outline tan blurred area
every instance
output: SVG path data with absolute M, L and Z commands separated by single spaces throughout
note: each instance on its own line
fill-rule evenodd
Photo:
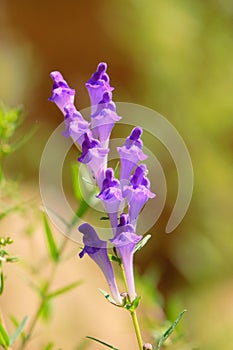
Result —
M 181 349 L 232 350 L 233 338 L 233 278 L 232 161 L 233 101 L 232 97 L 233 55 L 233 4 L 231 0 L 176 0 L 140 1 L 134 0 L 104 1 L 14 1 L 0 0 L 0 99 L 11 106 L 23 104 L 26 118 L 21 130 L 21 134 L 36 126 L 37 131 L 32 138 L 7 160 L 4 166 L 9 178 L 19 179 L 19 193 L 24 200 L 34 199 L 35 209 L 41 205 L 38 180 L 39 165 L 42 152 L 48 138 L 62 120 L 62 115 L 48 100 L 51 94 L 52 82 L 48 74 L 55 69 L 61 71 L 67 81 L 77 91 L 76 106 L 81 109 L 89 105 L 88 95 L 84 85 L 99 62 L 106 61 L 114 90 L 114 100 L 141 104 L 156 110 L 167 118 L 181 134 L 189 150 L 193 164 L 195 181 L 192 202 L 184 219 L 172 234 L 165 234 L 165 228 L 176 199 L 177 189 L 177 178 L 176 169 L 170 155 L 158 141 L 145 132 L 143 142 L 158 158 L 166 175 L 168 192 L 165 208 L 152 230 L 152 240 L 136 257 L 136 266 L 139 276 L 147 275 L 156 276 L 151 294 L 156 293 L 157 283 L 165 311 L 174 319 L 173 309 L 186 308 L 188 312 L 183 321 L 183 332 L 193 346 L 185 346 Z M 59 267 L 54 283 L 54 288 L 77 279 L 83 280 L 83 284 L 73 291 L 60 297 L 54 302 L 51 322 L 37 325 L 33 341 L 33 349 L 41 349 L 51 338 L 58 348 L 76 350 L 79 342 L 87 335 L 95 336 L 117 346 L 122 350 L 136 348 L 136 341 L 132 335 L 132 328 L 128 315 L 107 303 L 98 292 L 97 287 L 107 288 L 100 271 L 86 256 L 82 261 L 76 257 L 79 248 L 70 240 L 66 251 L 73 252 L 67 261 Z M 11 249 L 22 258 L 22 262 L 6 267 L 6 290 L 0 301 L 2 314 L 16 313 L 21 319 L 25 314 L 32 315 L 39 300 L 29 285 L 29 271 L 25 261 L 35 262 L 35 266 L 47 259 L 44 235 L 38 217 L 35 234 L 29 240 L 24 229 L 35 217 L 24 215 L 13 214 L 0 223 L 0 235 L 13 235 L 15 242 Z M 141 303 L 140 318 L 148 311 Z M 98 345 L 89 343 L 87 349 L 99 349 Z M 42 269 L 46 277 L 50 273 L 49 266 Z M 150 174 L 151 180 L 156 182 L 156 174 Z M 64 182 L 69 183 L 69 169 Z M 62 239 L 62 235 L 56 231 L 57 240 Z M 10 321 L 6 318 L 6 322 L 10 327 Z

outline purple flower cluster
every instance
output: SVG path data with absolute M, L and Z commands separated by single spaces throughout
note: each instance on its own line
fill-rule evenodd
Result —
M 50 100 L 56 104 L 64 115 L 66 129 L 63 133 L 65 137 L 70 137 L 80 146 L 82 153 L 78 161 L 86 164 L 97 184 L 99 189 L 98 197 L 102 202 L 111 224 L 113 237 L 110 241 L 116 249 L 117 253 L 121 260 L 124 268 L 128 289 L 128 295 L 132 302 L 136 297 L 133 272 L 133 258 L 135 247 L 142 237 L 136 234 L 137 220 L 141 210 L 149 198 L 153 198 L 155 194 L 150 191 L 150 182 L 147 177 L 147 166 L 139 163 L 148 157 L 143 153 L 143 143 L 141 139 L 142 129 L 139 127 L 135 127 L 122 146 L 117 148 L 120 160 L 120 179 L 115 178 L 113 169 L 107 167 L 109 150 L 108 146 L 111 133 L 115 123 L 122 118 L 116 114 L 116 105 L 112 100 L 112 92 L 114 88 L 110 86 L 109 76 L 106 72 L 107 67 L 106 63 L 100 63 L 96 71 L 86 84 L 91 103 L 91 123 L 88 123 L 76 109 L 74 105 L 75 90 L 70 88 L 59 72 L 52 72 L 51 76 L 54 82 Z M 79 231 L 83 234 L 84 250 L 79 254 L 81 258 L 86 253 L 97 263 L 104 273 L 113 297 L 117 304 L 122 304 L 122 298 L 117 287 L 112 266 L 108 254 L 107 242 L 100 239 L 94 228 L 86 223 L 79 227 Z M 128 213 L 124 212 L 122 208 L 126 202 L 128 209 Z

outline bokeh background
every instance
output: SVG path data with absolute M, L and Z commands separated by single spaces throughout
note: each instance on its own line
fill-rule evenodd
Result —
M 40 158 L 47 139 L 63 118 L 55 106 L 48 102 L 51 91 L 50 71 L 60 70 L 70 85 L 77 90 L 76 102 L 80 110 L 90 104 L 84 85 L 100 61 L 107 61 L 112 84 L 115 88 L 114 100 L 141 104 L 158 111 L 174 125 L 182 136 L 190 152 L 193 164 L 195 179 L 193 197 L 190 207 L 183 221 L 172 234 L 165 234 L 165 227 L 176 198 L 177 188 L 177 176 L 174 164 L 168 153 L 160 143 L 145 134 L 144 143 L 151 147 L 162 165 L 167 179 L 168 193 L 165 209 L 153 229 L 151 241 L 136 258 L 139 285 L 150 285 L 150 299 L 159 291 L 161 304 L 173 320 L 182 307 L 189 310 L 182 322 L 187 341 L 200 349 L 218 349 L 231 350 L 233 346 L 233 281 L 232 194 L 233 69 L 233 2 L 229 0 L 150 0 L 54 1 L 8 1 L 0 0 L 0 97 L 3 102 L 11 106 L 23 104 L 26 118 L 22 131 L 26 133 L 36 126 L 37 130 L 33 137 L 5 163 L 5 167 L 9 176 L 20 178 L 21 190 L 25 198 L 39 197 L 38 173 Z M 69 309 L 65 296 L 57 306 L 56 320 L 48 330 L 57 337 L 57 345 L 69 349 L 88 332 L 100 337 L 106 335 L 100 325 L 102 315 L 100 306 L 96 312 L 90 305 L 96 297 L 91 294 L 98 286 L 100 275 L 94 270 L 98 277 L 92 278 L 91 292 L 88 282 L 69 298 Z M 14 287 L 22 282 L 22 276 L 14 266 L 15 280 L 9 278 L 8 292 L 1 303 L 5 311 L 15 308 L 23 314 L 23 308 L 17 307 L 18 297 Z M 68 266 L 71 276 L 78 274 L 87 280 L 94 267 L 87 262 L 80 264 L 73 258 Z M 30 248 L 20 230 L 15 239 L 21 256 L 41 253 L 34 248 Z M 130 348 L 129 336 L 117 327 L 122 322 L 114 320 L 114 311 L 110 316 L 114 335 L 120 345 L 120 336 Z M 6 233 L 17 232 L 19 225 L 9 219 L 5 225 Z M 102 328 L 108 326 L 107 314 L 103 314 Z M 32 298 L 27 300 L 31 309 L 37 301 Z M 19 286 L 23 295 L 30 292 Z M 37 244 L 43 239 L 40 234 L 36 239 Z M 79 304 L 88 303 L 87 310 Z M 151 313 L 149 304 L 144 312 Z M 108 333 L 107 340 L 111 343 L 111 337 Z M 63 278 L 68 275 L 65 268 Z M 158 309 L 153 315 L 158 317 Z M 65 320 L 61 325 L 59 318 Z

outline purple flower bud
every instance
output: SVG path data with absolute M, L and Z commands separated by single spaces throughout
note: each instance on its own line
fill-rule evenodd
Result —
M 126 197 L 128 202 L 130 223 L 136 227 L 138 216 L 142 208 L 149 198 L 154 198 L 155 194 L 150 191 L 150 183 L 148 179 L 145 175 L 147 172 L 147 168 L 145 164 L 141 164 L 141 165 L 137 167 L 134 173 L 130 178 L 130 182 L 129 186 L 125 186 L 123 192 L 124 197 Z
M 94 113 L 96 109 L 96 105 L 103 99 L 103 95 L 105 91 L 107 91 L 111 92 L 114 88 L 110 86 L 109 81 L 109 77 L 107 73 L 106 72 L 107 68 L 107 64 L 102 62 L 98 66 L 96 72 L 94 73 L 86 84 L 87 90 L 88 90 L 92 106 L 92 114 Z
M 111 263 L 109 259 L 105 241 L 101 240 L 92 226 L 86 223 L 80 226 L 79 229 L 80 232 L 83 233 L 83 238 L 84 248 L 79 255 L 81 259 L 86 252 L 92 260 L 94 260 L 103 272 L 108 284 L 112 295 L 117 304 L 122 304 L 122 299 L 119 293 L 116 283 Z
M 94 114 L 92 114 L 92 125 L 93 131 L 95 136 L 99 138 L 104 147 L 107 147 L 108 145 L 109 138 L 113 127 L 114 127 L 115 123 L 121 119 L 121 117 L 117 115 L 115 103 L 112 100 L 112 93 L 109 91 L 105 91 L 103 95 L 102 100 L 100 101 Z
M 64 107 L 68 104 L 74 104 L 75 90 L 70 88 L 67 83 L 63 78 L 63 77 L 60 72 L 56 71 L 55 71 L 50 74 L 50 75 L 54 82 L 52 89 L 52 96 L 48 99 L 51 101 L 55 103 L 62 112 L 64 114 L 65 114 Z
M 100 189 L 102 187 L 102 183 L 104 179 L 104 174 L 107 162 L 107 155 L 109 151 L 109 150 L 101 147 L 99 141 L 91 137 L 91 134 L 84 133 L 84 140 L 82 144 L 82 155 L 77 160 L 81 162 L 87 164 L 88 167 L 97 183 Z
M 132 131 L 130 135 L 126 140 L 123 146 L 122 147 L 118 147 L 117 149 L 120 155 L 121 167 L 120 179 L 123 180 L 128 180 L 129 177 L 133 169 L 138 163 L 138 162 L 146 159 L 148 157 L 143 153 L 142 149 L 143 145 L 142 141 L 140 137 L 142 133 L 142 129 L 138 127 L 137 127 L 132 130 Z
M 136 245 L 142 238 L 142 236 L 138 236 L 135 232 L 133 225 L 128 224 L 128 220 L 127 215 L 123 213 L 120 217 L 120 223 L 117 228 L 117 232 L 115 237 L 111 241 L 117 249 L 118 252 L 122 260 L 122 265 L 123 263 L 127 283 L 128 289 L 128 293 L 131 301 L 133 301 L 136 297 L 134 278 L 133 267 L 133 260 L 134 250 Z
M 85 133 L 89 134 L 89 124 L 76 109 L 74 105 L 72 104 L 67 104 L 64 108 L 65 114 L 65 118 L 64 118 L 66 126 L 66 130 L 63 132 L 63 136 L 68 137 L 70 137 L 81 146 L 84 140 L 84 135 Z
M 118 213 L 120 206 L 120 205 L 123 200 L 122 194 L 120 186 L 120 181 L 115 178 L 114 177 L 114 172 L 112 168 L 108 168 L 105 173 L 105 177 L 102 184 L 102 189 L 98 196 L 97 197 L 101 199 L 105 208 L 106 212 L 108 213 L 112 228 L 114 234 L 118 223 Z

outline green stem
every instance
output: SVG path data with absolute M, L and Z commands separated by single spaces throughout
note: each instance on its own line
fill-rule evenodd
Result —
M 137 317 L 136 310 L 130 312 L 131 314 L 132 319 L 136 335 L 139 347 L 140 350 L 143 350 L 143 343 L 142 339 L 139 325 Z
M 132 311 L 130 311 L 130 312 L 132 319 L 136 335 L 139 347 L 140 350 L 143 350 L 143 343 L 140 329 L 137 317 L 136 310 Z M 125 272 L 123 265 L 124 264 L 120 264 L 120 265 L 122 272 L 124 283 L 126 290 L 127 294 L 128 292 L 128 287 Z
M 47 302 L 47 295 L 49 294 L 49 290 L 53 281 L 59 262 L 58 260 L 53 266 L 50 276 L 50 278 L 45 287 L 43 292 L 43 296 L 41 301 L 32 319 L 31 323 L 29 327 L 27 336 L 24 338 L 19 349 L 20 350 L 24 350 L 26 345 L 31 338 L 35 327 L 40 317 L 42 311 L 46 302 Z M 61 256 L 65 249 L 68 242 L 68 238 L 66 237 L 62 242 L 59 251 L 59 255 Z M 67 232 L 67 236 L 69 237 L 70 231 L 72 227 L 72 225 Z M 84 213 L 88 208 L 87 206 L 81 215 L 85 214 Z

